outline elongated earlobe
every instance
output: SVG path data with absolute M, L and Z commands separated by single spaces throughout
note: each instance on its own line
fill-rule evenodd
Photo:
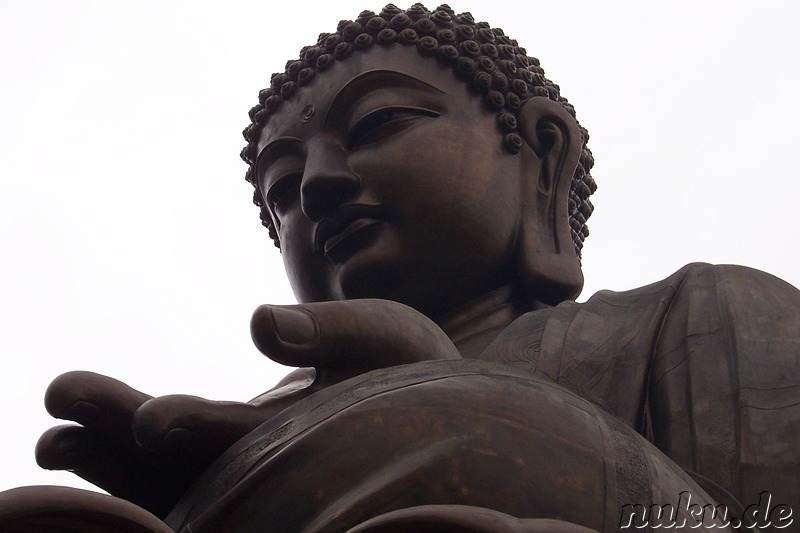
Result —
M 539 300 L 552 305 L 578 296 L 583 286 L 583 277 L 580 261 L 571 238 L 568 201 L 571 183 L 581 154 L 582 138 L 576 120 L 559 104 L 544 97 L 535 97 L 525 102 L 520 113 L 519 132 L 529 148 L 526 156 L 535 160 L 529 167 L 531 171 L 523 186 L 523 214 L 520 226 L 517 253 L 519 275 L 531 294 Z

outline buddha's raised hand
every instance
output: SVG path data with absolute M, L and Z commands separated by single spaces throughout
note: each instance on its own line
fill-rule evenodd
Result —
M 290 374 L 271 390 L 246 403 L 212 401 L 193 396 L 175 395 L 153 398 L 114 379 L 89 372 L 71 372 L 54 379 L 45 397 L 46 408 L 53 416 L 82 424 L 55 427 L 43 434 L 37 445 L 37 460 L 44 468 L 70 470 L 114 495 L 130 500 L 160 516 L 165 516 L 180 496 L 208 465 L 238 439 L 288 406 L 322 388 L 370 370 L 426 360 L 460 358 L 458 351 L 447 336 L 431 321 L 411 308 L 387 300 L 349 300 L 288 306 L 261 306 L 254 313 L 251 325 L 253 340 L 260 351 L 277 362 L 302 368 Z

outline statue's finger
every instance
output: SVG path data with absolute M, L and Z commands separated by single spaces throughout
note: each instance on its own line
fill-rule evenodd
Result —
M 84 427 L 73 425 L 61 425 L 47 430 L 39 439 L 36 445 L 35 452 L 36 462 L 43 468 L 51 470 L 73 470 L 80 465 L 83 457 L 92 453 L 91 446 L 86 446 L 81 437 L 86 432 Z
M 262 423 L 274 413 L 268 408 L 247 403 L 231 402 L 218 402 L 187 395 L 171 395 L 152 399 L 143 404 L 136 412 L 132 424 L 133 432 L 137 443 L 145 450 L 159 453 L 178 450 L 187 453 L 201 461 L 214 459 L 240 438 Z
M 460 354 L 446 334 L 432 321 L 412 308 L 392 301 L 371 299 L 311 303 L 291 306 L 263 305 L 256 310 L 251 321 L 251 334 L 256 345 L 261 352 L 279 363 L 301 367 L 315 367 L 324 371 L 340 371 L 348 375 L 378 368 L 435 359 L 459 359 Z
M 45 407 L 53 417 L 74 421 L 108 435 L 114 435 L 120 440 L 130 440 L 130 425 L 133 414 L 150 396 L 138 391 L 119 381 L 109 377 L 90 372 L 80 371 L 72 371 L 57 377 L 50 385 L 45 394 Z
M 36 461 L 43 468 L 54 470 L 70 470 L 86 480 L 120 497 L 131 499 L 134 495 L 129 492 L 137 486 L 141 486 L 141 478 L 146 474 L 141 462 L 129 454 L 123 453 L 117 444 L 82 426 L 66 425 L 52 428 L 41 436 L 36 446 Z
M 185 460 L 182 456 L 176 456 L 156 458 L 145 453 L 139 448 L 127 449 L 112 439 L 82 426 L 66 425 L 53 428 L 43 434 L 36 446 L 36 460 L 40 466 L 47 469 L 72 471 L 80 477 L 118 497 L 129 500 L 163 518 L 192 481 L 208 465 Z

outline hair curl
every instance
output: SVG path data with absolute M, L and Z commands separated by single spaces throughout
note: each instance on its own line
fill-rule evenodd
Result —
M 256 187 L 253 200 L 260 209 L 261 222 L 267 229 L 276 246 L 280 247 L 278 236 L 258 187 L 255 166 L 258 138 L 269 117 L 280 108 L 281 103 L 337 61 L 342 61 L 355 52 L 378 46 L 402 45 L 415 47 L 420 54 L 450 66 L 457 77 L 467 83 L 482 99 L 484 106 L 496 113 L 497 123 L 505 148 L 512 153 L 518 153 L 524 142 L 517 130 L 518 114 L 523 102 L 535 96 L 545 97 L 558 103 L 575 118 L 575 109 L 560 93 L 560 88 L 546 77 L 538 59 L 528 56 L 515 40 L 508 38 L 500 28 L 491 28 L 487 22 L 475 22 L 470 13 L 456 14 L 446 3 L 431 11 L 418 2 L 404 11 L 389 3 L 379 14 L 364 10 L 355 21 L 344 20 L 339 23 L 336 32 L 320 34 L 316 45 L 301 48 L 299 59 L 287 62 L 284 72 L 272 74 L 270 87 L 259 91 L 259 103 L 249 111 L 251 122 L 244 130 L 243 135 L 247 143 L 240 155 L 249 166 L 245 178 Z M 586 222 L 594 209 L 589 197 L 598 188 L 590 173 L 594 160 L 587 144 L 589 138 L 588 131 L 578 124 L 583 139 L 582 152 L 571 182 L 568 203 L 569 222 L 575 250 L 580 258 L 583 243 L 589 232 Z

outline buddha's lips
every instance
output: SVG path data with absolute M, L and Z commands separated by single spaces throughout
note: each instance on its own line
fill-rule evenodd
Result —
M 385 220 L 386 209 L 383 205 L 355 204 L 349 204 L 338 209 L 332 220 L 323 220 L 318 224 L 315 232 L 314 245 L 315 252 L 322 255 L 326 255 L 347 237 L 363 228 Z

